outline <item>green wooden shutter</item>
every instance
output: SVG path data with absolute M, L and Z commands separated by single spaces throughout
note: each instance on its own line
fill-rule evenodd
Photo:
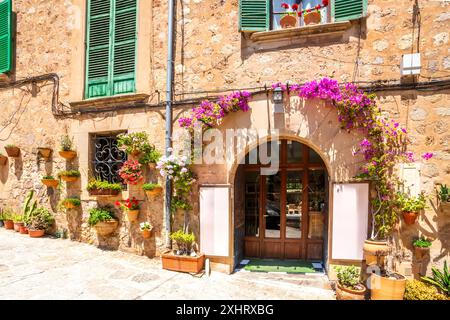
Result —
M 136 50 L 136 42 L 137 36 L 136 32 L 137 20 L 137 0 L 116 0 L 115 3 L 113 51 L 113 94 L 129 93 L 135 91 L 135 72 Z
M 4 73 L 11 70 L 11 64 L 12 32 L 12 18 L 11 20 L 12 12 L 12 7 L 11 0 L 0 0 L 0 73 Z
M 264 31 L 269 30 L 270 24 L 270 0 L 239 0 L 239 31 L 247 32 L 260 31 Z
M 334 17 L 334 21 L 338 22 L 341 21 L 358 19 L 365 16 L 367 11 L 367 0 L 333 0 L 332 3 L 332 12 Z

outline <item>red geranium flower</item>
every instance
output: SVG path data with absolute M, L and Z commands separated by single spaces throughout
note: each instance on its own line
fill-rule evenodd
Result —
M 315 8 L 317 10 L 318 10 L 322 7 L 320 5 L 316 5 Z
M 307 9 L 306 12 L 309 13 L 311 12 L 311 9 Z
M 324 7 L 328 6 L 329 2 L 329 0 L 323 0 L 322 3 Z
M 302 15 L 302 11 L 299 11 L 298 14 L 299 17 L 303 16 Z
M 293 10 L 296 11 L 297 11 L 299 7 L 298 4 L 293 4 L 292 7 Z
M 289 9 L 289 4 L 285 3 L 283 3 L 282 2 L 281 7 L 285 9 Z

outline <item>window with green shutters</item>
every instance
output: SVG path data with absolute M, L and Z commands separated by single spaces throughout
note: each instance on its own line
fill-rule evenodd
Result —
M 270 26 L 270 0 L 239 0 L 239 31 L 262 31 L 269 30 Z
M 341 21 L 358 19 L 365 16 L 367 11 L 367 0 L 333 0 L 332 3 L 332 12 L 334 16 L 334 20 L 337 22 Z
M 11 71 L 11 59 L 12 37 L 12 0 L 0 0 L 0 73 L 5 73 Z
M 86 98 L 91 98 L 135 92 L 135 81 L 137 34 L 137 0 L 88 0 L 87 30 L 86 75 L 86 87 L 85 92 Z

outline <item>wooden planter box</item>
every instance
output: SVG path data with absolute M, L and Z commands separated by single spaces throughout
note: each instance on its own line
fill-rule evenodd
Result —
M 7 157 L 2 155 L 0 155 L 0 165 L 5 165 L 7 162 Z
M 60 156 L 67 160 L 70 160 L 76 157 L 77 153 L 74 151 L 59 151 Z
M 9 157 L 19 157 L 20 153 L 20 149 L 17 147 L 5 147 L 5 149 Z
M 194 257 L 188 256 L 178 256 L 171 253 L 167 253 L 162 255 L 162 265 L 163 269 L 171 270 L 173 271 L 193 273 L 198 273 L 202 270 L 204 266 L 205 258 L 204 254 Z
M 94 196 L 117 196 L 122 191 L 118 190 L 113 190 L 107 189 L 103 190 L 99 189 L 95 189 L 93 190 L 89 190 L 89 195 Z

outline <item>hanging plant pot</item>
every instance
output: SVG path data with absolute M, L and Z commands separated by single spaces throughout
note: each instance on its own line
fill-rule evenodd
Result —
M 132 156 L 134 157 L 138 157 L 141 153 L 141 152 L 137 150 L 133 150 L 131 153 Z
M 29 236 L 33 238 L 36 238 L 44 236 L 45 232 L 45 230 L 30 230 L 29 228 L 28 232 Z
M 431 247 L 414 247 L 414 256 L 417 261 L 422 261 L 425 257 L 429 256 L 430 248 Z
M 352 289 L 342 286 L 338 283 L 337 282 L 336 291 L 336 296 L 337 300 L 365 300 L 365 295 L 367 291 L 366 287 L 362 284 L 359 284 L 360 289 Z
M 25 226 L 20 226 L 19 231 L 20 234 L 28 234 L 29 232 L 27 227 Z
M 117 229 L 118 225 L 118 221 L 116 220 L 109 220 L 107 221 L 103 221 L 99 222 L 94 226 L 96 230 L 98 235 L 103 236 L 107 236 L 111 234 Z
M 13 230 L 14 228 L 14 224 L 13 220 L 5 220 L 3 221 L 5 229 L 9 230 Z
M 387 241 L 365 240 L 363 248 L 364 256 L 367 265 L 377 265 L 378 261 L 378 257 L 387 255 L 389 251 L 389 247 Z
M 20 227 L 23 227 L 24 225 L 24 223 L 22 222 L 14 222 L 14 230 L 15 232 L 19 232 L 20 231 Z
M 440 208 L 443 213 L 450 214 L 450 202 L 446 201 L 448 202 L 441 202 L 440 204 Z
M 44 185 L 48 187 L 57 187 L 58 185 L 58 180 L 54 179 L 43 179 L 41 180 Z
M 159 186 L 151 190 L 145 190 L 145 192 L 148 198 L 153 199 L 160 195 L 162 192 L 162 188 L 163 187 Z
M 393 273 L 390 277 L 385 277 L 374 274 L 370 275 L 371 300 L 403 300 L 403 298 L 406 286 L 406 278 L 402 275 L 397 273 Z
M 156 163 L 148 163 L 148 166 L 150 170 L 156 170 Z
M 66 176 L 62 175 L 60 176 L 62 180 L 69 183 L 74 182 L 78 180 L 78 177 L 74 176 Z
M 126 211 L 127 215 L 127 218 L 129 222 L 133 222 L 137 221 L 139 213 L 139 210 L 128 210 Z
M 6 156 L 2 155 L 0 155 L 0 165 L 5 165 L 7 163 L 7 159 L 8 159 Z
M 280 24 L 283 29 L 293 28 L 296 27 L 297 23 L 297 18 L 293 15 L 284 15 L 280 20 Z
M 416 221 L 419 214 L 418 212 L 407 212 L 403 211 L 402 214 L 404 221 L 407 225 L 411 225 L 415 224 Z
M 151 237 L 151 230 L 149 230 L 145 229 L 147 230 L 142 230 L 141 232 L 144 239 L 147 239 Z
M 318 24 L 320 24 L 321 20 L 321 16 L 320 12 L 316 11 L 311 11 L 313 12 L 307 13 L 304 16 L 304 21 L 305 25 Z
M 38 147 L 37 149 L 39 153 L 42 157 L 46 159 L 50 158 L 50 157 L 52 153 L 52 149 L 43 147 Z
M 59 151 L 59 155 L 63 158 L 67 160 L 71 160 L 76 157 L 77 153 L 74 151 L 68 150 L 70 151 Z
M 14 146 L 6 146 L 5 149 L 9 157 L 19 157 L 20 153 L 20 149 L 18 147 Z

